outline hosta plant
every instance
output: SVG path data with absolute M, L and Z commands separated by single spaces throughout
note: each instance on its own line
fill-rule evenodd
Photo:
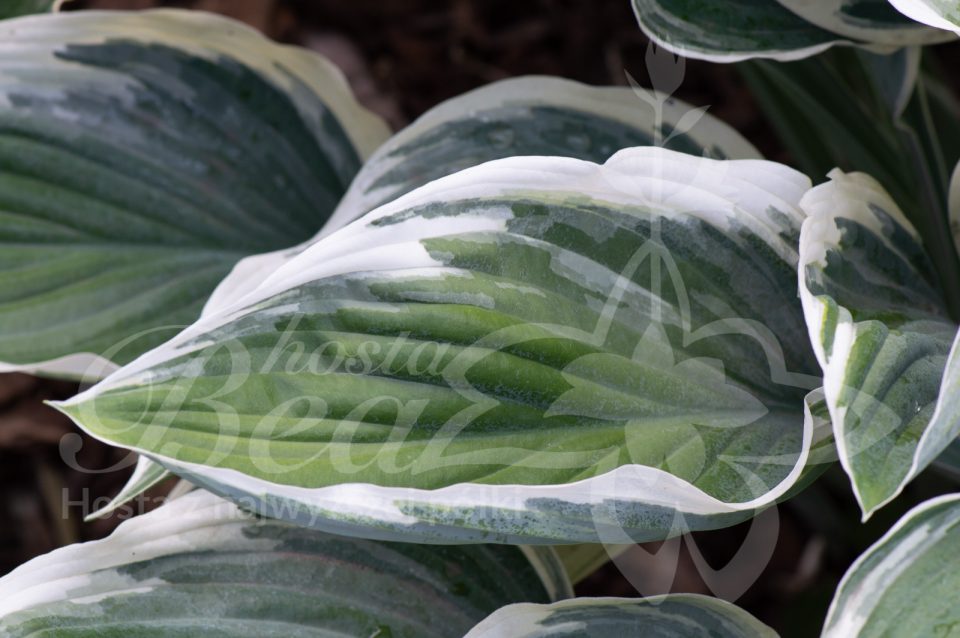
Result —
M 444 102 L 395 134 L 357 103 L 336 67 L 313 52 L 276 44 L 232 20 L 186 11 L 51 13 L 52 3 L 18 3 L 0 24 L 0 369 L 84 380 L 84 391 L 55 405 L 89 435 L 139 455 L 132 478 L 100 516 L 173 474 L 200 488 L 123 524 L 106 540 L 58 549 L 0 578 L 0 631 L 5 635 L 164 635 L 549 636 L 556 635 L 769 636 L 773 630 L 727 601 L 696 595 L 572 599 L 571 576 L 584 577 L 609 545 L 653 541 L 740 523 L 796 495 L 838 459 L 866 516 L 892 500 L 957 439 L 955 249 L 943 234 L 960 216 L 960 185 L 947 174 L 960 157 L 955 134 L 938 132 L 957 113 L 955 100 L 917 50 L 894 48 L 949 39 L 950 8 L 928 2 L 637 2 L 633 2 L 643 29 L 670 50 L 725 61 L 754 57 L 798 58 L 840 43 L 868 46 L 782 67 L 768 61 L 743 68 L 746 76 L 803 171 L 763 159 L 750 142 L 711 115 L 661 92 L 633 87 L 595 87 L 548 76 L 506 79 Z M 901 615 L 932 636 L 955 623 L 953 496 L 919 505 L 849 569 L 826 619 L 825 635 L 883 635 Z

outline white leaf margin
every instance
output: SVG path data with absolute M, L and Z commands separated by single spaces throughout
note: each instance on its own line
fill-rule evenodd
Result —
M 480 115 L 486 109 L 511 106 L 548 106 L 574 110 L 616 121 L 653 135 L 657 126 L 675 128 L 688 113 L 697 111 L 690 105 L 652 90 L 641 97 L 634 88 L 619 86 L 592 86 L 561 78 L 546 76 L 525 76 L 498 81 L 449 100 L 428 111 L 407 127 L 395 135 L 376 151 L 358 175 L 330 220 L 329 227 L 321 231 L 320 238 L 353 221 L 372 209 L 374 204 L 390 193 L 389 188 L 368 192 L 376 179 L 404 161 L 405 157 L 391 158 L 395 151 L 448 122 Z M 761 159 L 759 151 L 731 127 L 715 117 L 709 116 L 686 132 L 701 148 L 718 147 L 730 159 Z M 659 105 L 662 110 L 659 114 L 655 105 Z
M 949 220 L 955 247 L 960 254 L 960 162 L 958 162 L 954 169 L 949 183 L 948 198 L 948 210 Z
M 32 559 L 0 579 L 0 618 L 35 606 L 71 599 L 71 591 L 83 586 L 88 572 L 112 570 L 132 562 L 146 561 L 176 553 L 202 550 L 235 545 L 241 548 L 251 543 L 236 528 L 230 537 L 224 535 L 222 526 L 210 527 L 209 521 L 250 520 L 250 516 L 232 504 L 207 493 L 197 492 L 175 500 L 152 512 L 125 521 L 109 536 L 101 540 L 66 546 Z M 137 583 L 130 581 L 108 583 L 105 592 L 85 591 L 85 596 L 96 596 L 129 586 L 150 587 L 150 582 Z M 125 581 L 119 574 L 117 581 Z
M 791 49 L 773 47 L 763 50 L 732 49 L 723 51 L 695 48 L 660 38 L 645 22 L 635 0 L 633 6 L 635 15 L 642 31 L 651 41 L 673 53 L 684 57 L 718 63 L 735 63 L 755 59 L 769 59 L 781 62 L 791 62 L 814 56 L 836 46 L 857 47 L 882 55 L 892 54 L 899 46 L 943 43 L 952 40 L 951 34 L 941 34 L 940 29 L 948 29 L 960 33 L 960 27 L 944 19 L 923 0 L 887 0 L 899 11 L 911 19 L 937 29 L 900 29 L 898 34 L 891 30 L 886 33 L 879 29 L 860 28 L 844 23 L 835 16 L 843 0 L 765 0 L 774 2 L 816 27 L 833 34 L 835 38 L 816 44 Z
M 162 466 L 152 461 L 147 456 L 139 455 L 133 472 L 127 481 L 117 494 L 106 505 L 85 517 L 83 521 L 87 522 L 105 517 L 115 511 L 147 490 L 173 475 Z
M 933 27 L 951 32 L 955 36 L 960 33 L 960 25 L 948 19 L 927 0 L 888 0 L 898 11 L 916 21 Z M 955 7 L 960 15 L 960 7 Z
M 0 622 L 7 615 L 42 605 L 64 601 L 94 601 L 101 597 L 121 593 L 145 593 L 164 582 L 138 581 L 132 577 L 116 573 L 107 578 L 97 578 L 101 590 L 91 587 L 88 574 L 95 572 L 102 576 L 123 566 L 186 552 L 268 550 L 274 541 L 247 537 L 242 533 L 246 526 L 257 524 L 257 519 L 237 506 L 206 491 L 198 490 L 170 499 L 158 509 L 125 521 L 109 536 L 100 540 L 66 546 L 35 558 L 0 578 Z M 540 578 L 550 600 L 561 600 L 573 596 L 572 588 L 559 559 L 551 548 L 520 547 Z M 77 591 L 83 591 L 82 599 L 77 598 Z
M 862 172 L 845 173 L 837 168 L 828 174 L 830 181 L 812 188 L 800 201 L 800 206 L 807 215 L 801 230 L 798 285 L 813 349 L 824 373 L 823 388 L 834 429 L 843 423 L 844 415 L 837 410 L 836 402 L 844 383 L 845 369 L 854 338 L 856 325 L 849 310 L 838 304 L 837 328 L 829 358 L 824 350 L 820 335 L 826 309 L 806 285 L 806 266 L 825 263 L 828 246 L 835 246 L 839 240 L 839 231 L 833 224 L 833 218 L 840 217 L 851 219 L 873 230 L 878 237 L 884 237 L 880 223 L 867 207 L 874 201 L 921 244 L 920 236 L 892 198 L 875 179 Z M 856 483 L 852 481 L 854 493 L 866 521 L 872 513 L 889 503 L 960 434 L 960 419 L 954 417 L 951 426 L 948 399 L 960 390 L 960 333 L 958 332 L 949 352 L 934 412 L 917 444 L 910 467 L 896 490 L 872 509 L 866 509 Z M 849 452 L 843 435 L 834 438 L 841 465 L 849 476 L 853 477 Z
M 845 37 L 871 42 L 881 45 L 899 46 L 941 43 L 952 39 L 951 34 L 932 29 L 927 25 L 918 23 L 886 28 L 861 25 L 843 19 L 841 11 L 844 6 L 850 4 L 849 0 L 776 0 L 783 6 L 802 18 L 819 27 Z
M 100 44 L 110 39 L 133 40 L 147 44 L 155 43 L 177 48 L 200 58 L 215 62 L 219 56 L 228 56 L 255 71 L 291 96 L 305 120 L 316 128 L 317 114 L 310 111 L 298 97 L 301 83 L 320 96 L 339 122 L 361 156 L 366 159 L 389 135 L 389 128 L 381 118 L 361 106 L 354 96 L 343 73 L 328 59 L 308 49 L 274 42 L 240 21 L 213 13 L 176 9 L 154 9 L 143 11 L 117 11 L 95 10 L 61 13 L 55 16 L 43 15 L 25 16 L 0 22 L 0 53 L 15 51 L 19 56 L 47 58 L 50 50 L 66 44 Z
M 834 46 L 855 46 L 854 42 L 848 40 L 839 35 L 834 39 L 822 43 L 794 49 L 779 49 L 773 48 L 761 51 L 730 50 L 721 52 L 716 50 L 697 49 L 671 42 L 660 37 L 646 24 L 636 0 L 631 0 L 635 16 L 642 31 L 648 39 L 670 52 L 683 57 L 717 63 L 735 63 L 755 59 L 770 59 L 782 62 L 795 61 L 819 54 Z M 779 0 L 764 0 L 771 2 Z
M 514 192 L 574 193 L 614 204 L 636 205 L 645 201 L 666 202 L 671 208 L 661 214 L 695 214 L 723 229 L 735 221 L 747 225 L 788 263 L 796 264 L 796 249 L 781 237 L 766 215 L 771 205 L 788 216 L 798 228 L 804 216 L 797 204 L 810 185 L 809 178 L 783 165 L 763 160 L 711 160 L 655 147 L 638 147 L 618 152 L 603 165 L 561 157 L 517 157 L 492 161 L 435 181 L 381 207 L 312 246 L 283 265 L 244 297 L 203 317 L 167 343 L 147 353 L 82 394 L 52 406 L 62 408 L 79 405 L 108 390 L 149 383 L 150 367 L 208 345 L 197 337 L 243 314 L 248 307 L 308 281 L 344 273 L 387 268 L 411 269 L 438 266 L 419 241 L 457 231 L 503 229 L 506 219 L 457 220 L 456 229 L 445 226 L 441 220 L 412 219 L 383 228 L 372 225 L 379 218 L 431 201 L 502 195 Z M 750 514 L 774 503 L 796 483 L 806 467 L 812 447 L 830 436 L 829 422 L 814 417 L 808 406 L 820 396 L 820 389 L 812 391 L 805 402 L 800 456 L 782 462 L 793 466 L 783 480 L 765 493 L 747 502 L 729 503 L 716 499 L 688 482 L 662 470 L 642 465 L 625 465 L 591 478 L 560 485 L 496 485 L 464 483 L 433 489 L 386 487 L 364 483 L 344 483 L 317 489 L 278 484 L 233 470 L 180 461 L 151 450 L 126 445 L 198 486 L 233 500 L 254 500 L 265 505 L 264 513 L 330 532 L 384 540 L 413 540 L 424 543 L 476 542 L 531 543 L 612 542 L 663 539 L 663 529 L 648 538 L 625 532 L 618 522 L 598 514 L 592 520 L 595 530 L 573 536 L 500 532 L 460 527 L 409 515 L 401 509 L 412 505 L 443 509 L 496 510 L 502 517 L 530 511 L 530 500 L 550 499 L 573 505 L 602 506 L 606 501 L 627 500 L 641 509 L 669 509 L 682 516 L 707 517 Z M 95 438 L 115 444 L 85 427 L 82 417 L 74 421 Z
M 382 119 L 359 104 L 342 72 L 326 58 L 305 48 L 275 43 L 242 22 L 212 13 L 175 9 L 155 9 L 144 11 L 106 11 L 96 10 L 26 16 L 0 21 L 0 55 L 16 54 L 18 60 L 47 59 L 51 51 L 63 45 L 98 44 L 111 39 L 133 40 L 143 44 L 157 43 L 176 48 L 203 59 L 214 61 L 220 56 L 228 56 L 253 70 L 289 95 L 307 124 L 318 132 L 322 130 L 317 115 L 298 95 L 307 87 L 322 99 L 338 121 L 360 157 L 365 160 L 389 137 L 389 128 Z M 119 367 L 100 354 L 79 352 L 50 360 L 23 364 L 13 364 L 0 361 L 0 373 L 19 372 L 88 381 L 104 378 Z M 0 80 L 17 82 L 22 80 L 7 77 L 0 70 Z M 127 336 L 118 335 L 118 342 Z
M 549 604 L 517 603 L 501 608 L 476 625 L 464 638 L 501 638 L 506 636 L 523 637 L 534 635 L 539 636 L 548 636 L 555 632 L 559 636 L 567 635 L 570 629 L 589 631 L 589 627 L 578 621 L 575 626 L 569 622 L 548 627 L 542 624 L 556 614 L 571 610 L 589 610 L 599 608 L 619 607 L 625 610 L 633 608 L 656 608 L 665 601 L 678 602 L 694 607 L 702 608 L 726 617 L 734 624 L 749 629 L 749 633 L 721 633 L 725 628 L 696 626 L 692 620 L 680 615 L 686 630 L 702 632 L 709 631 L 709 635 L 727 637 L 739 635 L 745 638 L 777 638 L 776 632 L 742 609 L 726 601 L 705 595 L 681 593 L 651 596 L 642 598 L 580 597 Z M 611 627 L 604 625 L 604 630 L 609 631 Z M 654 620 L 650 614 L 645 620 Z
M 886 589 L 912 564 L 911 557 L 925 549 L 926 544 L 935 542 L 944 535 L 944 531 L 921 528 L 891 548 L 887 546 L 901 530 L 913 524 L 929 512 L 946 505 L 954 505 L 953 520 L 960 520 L 960 494 L 948 494 L 927 500 L 909 511 L 873 545 L 856 559 L 841 579 L 828 611 L 821 638 L 845 638 L 858 635 L 869 617 L 870 609 L 878 604 Z M 889 553 L 876 568 L 865 576 L 865 582 L 856 583 L 865 562 L 885 552 Z
M 531 106 L 549 106 L 572 109 L 614 120 L 652 134 L 657 125 L 674 127 L 696 107 L 658 92 L 618 86 L 594 86 L 557 77 L 533 75 L 501 80 L 450 99 L 432 108 L 387 141 L 372 154 L 353 182 L 329 220 L 317 235 L 296 247 L 248 257 L 240 261 L 215 290 L 203 310 L 204 314 L 212 313 L 236 301 L 253 287 L 259 285 L 279 267 L 314 243 L 354 221 L 371 210 L 372 206 L 390 193 L 390 188 L 367 192 L 376 179 L 404 161 L 404 157 L 390 158 L 397 150 L 449 122 L 474 116 L 486 110 L 512 105 Z M 763 159 L 758 150 L 732 127 L 707 113 L 686 134 L 702 148 L 719 148 L 729 159 Z
M 82 352 L 67 355 L 54 359 L 40 362 L 24 364 L 13 364 L 0 361 L 0 373 L 22 372 L 39 376 L 50 376 L 64 379 L 89 382 L 104 378 L 113 372 L 119 369 L 118 365 L 98 355 Z

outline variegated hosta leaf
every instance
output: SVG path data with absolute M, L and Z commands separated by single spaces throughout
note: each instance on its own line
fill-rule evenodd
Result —
M 839 44 L 867 46 L 876 49 L 890 50 L 895 46 L 940 42 L 952 39 L 951 34 L 913 22 L 897 12 L 884 0 L 631 0 L 642 30 L 654 41 L 677 54 L 718 62 L 734 62 L 752 58 L 770 58 L 782 61 L 794 60 L 820 53 L 831 46 Z
M 865 517 L 896 496 L 911 479 L 928 465 L 960 432 L 960 369 L 953 351 L 958 326 L 948 317 L 936 277 L 915 231 L 893 201 L 876 181 L 862 173 L 832 172 L 830 182 L 810 190 L 800 204 L 809 217 L 804 223 L 800 243 L 801 296 L 813 345 L 824 372 L 824 390 L 833 423 L 840 460 L 850 477 Z
M 202 13 L 160 11 L 152 12 L 83 12 L 19 18 L 0 23 L 0 283 L 0 370 L 27 369 L 78 376 L 92 361 L 125 363 L 196 319 L 209 293 L 241 257 L 299 243 L 316 233 L 335 207 L 364 158 L 387 134 L 384 125 L 356 104 L 339 72 L 323 59 L 304 50 L 274 44 L 238 22 Z
M 772 502 L 796 483 L 818 432 L 804 414 L 804 395 L 819 382 L 796 293 L 796 245 L 801 215 L 795 205 L 810 183 L 788 167 L 757 160 L 717 161 L 650 147 L 622 150 L 604 165 L 566 158 L 520 157 L 491 162 L 430 183 L 316 243 L 278 269 L 243 303 L 209 314 L 175 338 L 60 407 L 95 437 L 138 451 L 203 487 L 228 496 L 261 499 L 269 514 L 328 529 L 369 536 L 434 541 L 631 542 L 729 524 Z
M 823 634 L 823 638 L 846 638 L 850 636 L 865 638 L 899 635 L 951 637 L 960 625 L 960 606 L 956 603 L 960 587 L 960 495 L 953 494 L 929 500 L 908 512 L 891 530 L 856 561 L 844 576 L 829 610 Z
M 590 86 L 559 78 L 535 76 L 502 80 L 439 104 L 379 148 L 368 160 L 320 235 L 326 235 L 379 206 L 433 180 L 490 160 L 519 155 L 557 155 L 602 162 L 622 148 L 656 143 L 695 155 L 735 159 L 760 159 L 757 149 L 733 129 L 704 111 L 674 99 L 636 88 Z M 204 310 L 210 313 L 250 292 L 280 265 L 314 242 L 315 238 L 298 247 L 244 258 L 215 289 Z M 124 499 L 135 495 L 139 486 L 132 482 L 111 505 L 121 505 Z M 142 456 L 141 464 L 150 463 Z
M 148 514 L 126 521 L 108 539 L 65 547 L 31 561 L 0 580 L 0 634 L 7 637 L 54 635 L 62 637 L 99 636 L 274 636 L 441 637 L 460 636 L 495 609 L 516 602 L 547 602 L 570 594 L 555 554 L 549 548 L 531 549 L 502 546 L 443 547 L 369 541 L 334 536 L 273 520 L 256 518 L 208 492 L 197 491 L 181 497 Z
M 690 638 L 696 636 L 709 636 L 713 638 L 777 638 L 776 632 L 737 606 L 719 599 L 696 594 L 673 594 L 643 598 L 577 598 L 547 605 L 523 603 L 514 604 L 497 611 L 469 632 L 465 638 L 546 638 L 550 637 L 605 638 L 624 636 L 655 636 L 659 638 Z
M 677 151 L 721 159 L 760 159 L 757 149 L 732 128 L 702 110 L 660 94 L 626 87 L 596 87 L 554 77 L 532 76 L 500 81 L 450 100 L 433 109 L 381 146 L 364 166 L 338 208 L 333 220 L 353 221 L 373 209 L 434 180 L 490 160 L 523 155 L 537 155 L 570 157 L 602 163 L 619 150 L 630 147 L 660 145 Z
M 321 234 L 326 235 L 377 207 L 433 180 L 491 160 L 514 156 L 539 155 L 571 157 L 601 163 L 623 148 L 645 145 L 662 145 L 673 150 L 723 159 L 760 159 L 758 151 L 736 131 L 703 110 L 654 92 L 623 87 L 595 87 L 555 77 L 532 76 L 502 80 L 452 99 L 433 108 L 378 149 L 365 164 Z M 227 304 L 248 292 L 287 259 L 313 241 L 295 249 L 250 257 L 241 262 L 212 295 L 207 309 Z
M 782 60 L 792 60 L 816 54 L 846 39 L 810 23 L 787 9 L 775 0 L 632 0 L 634 11 L 642 29 L 651 40 L 671 51 L 684 56 L 718 62 L 735 62 L 755 57 L 764 57 Z
M 894 8 L 892 0 L 777 0 L 781 5 L 815 25 L 840 36 L 873 44 L 903 46 L 949 41 L 953 36 L 915 21 Z
M 941 29 L 951 31 L 955 33 L 960 33 L 960 7 L 955 0 L 888 0 L 892 5 L 905 15 L 919 22 Z

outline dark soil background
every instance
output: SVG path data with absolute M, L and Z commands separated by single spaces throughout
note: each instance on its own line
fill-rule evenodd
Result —
M 642 85 L 650 86 L 644 58 L 648 45 L 626 0 L 194 0 L 74 0 L 67 8 L 144 9 L 163 5 L 215 11 L 243 20 L 275 39 L 312 48 L 332 59 L 347 75 L 360 101 L 398 129 L 441 101 L 495 80 L 525 74 L 558 75 L 592 84 L 625 84 L 627 71 Z M 863 526 L 843 472 L 834 467 L 805 492 L 757 522 L 760 537 L 745 547 L 773 547 L 771 559 L 758 558 L 759 577 L 752 569 L 726 570 L 714 575 L 736 555 L 750 529 L 750 524 L 685 538 L 676 560 L 666 557 L 669 551 L 650 557 L 660 543 L 634 547 L 579 585 L 578 595 L 636 596 L 675 591 L 725 594 L 788 637 L 817 635 L 835 585 L 851 561 L 913 504 L 934 494 L 957 489 L 953 481 L 929 472 L 909 487 L 906 494 Z M 42 404 L 42 400 L 67 398 L 77 390 L 76 385 L 10 374 L 0 376 L 0 576 L 35 556 L 65 544 L 104 537 L 120 522 L 122 515 L 84 524 L 82 508 L 70 503 L 114 495 L 132 469 L 125 454 L 84 437 L 73 467 L 63 460 L 76 450 L 77 432 L 65 418 Z M 790 161 L 733 66 L 687 61 L 685 79 L 675 95 L 694 105 L 711 105 L 711 113 L 737 128 L 771 160 Z M 937 50 L 948 68 L 956 68 L 959 48 L 954 44 Z M 163 495 L 169 484 L 153 489 L 151 496 Z M 148 497 L 140 509 L 152 507 Z M 696 565 L 701 554 L 708 564 Z

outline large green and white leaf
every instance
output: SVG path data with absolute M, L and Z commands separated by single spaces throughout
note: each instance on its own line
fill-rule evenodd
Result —
M 864 174 L 833 171 L 830 182 L 812 189 L 800 203 L 807 215 L 800 239 L 800 290 L 811 339 L 824 373 L 824 390 L 833 423 L 838 452 L 865 516 L 891 500 L 960 433 L 960 395 L 957 391 L 960 375 L 955 353 L 957 326 L 949 317 L 939 289 L 939 283 L 918 236 L 895 203 L 876 181 Z
M 912 509 L 882 538 L 856 560 L 844 576 L 829 610 L 823 633 L 823 638 L 845 638 L 851 636 L 866 638 L 908 634 L 916 636 L 951 636 L 960 624 L 960 608 L 957 604 L 957 596 L 960 589 L 960 495 L 953 494 L 932 499 Z
M 955 34 L 960 33 L 960 7 L 955 0 L 888 0 L 896 9 L 912 19 L 939 29 L 950 31 Z
M 435 637 L 461 636 L 485 616 L 504 605 L 519 602 L 548 602 L 571 594 L 552 550 L 483 545 L 443 547 L 369 541 L 334 536 L 273 520 L 258 519 L 210 493 L 198 491 L 179 498 L 150 513 L 125 522 L 105 540 L 65 547 L 31 561 L 0 580 L 0 634 L 8 637 L 54 635 L 63 637 L 98 636 L 226 636 Z
M 651 40 L 671 51 L 683 56 L 717 62 L 736 62 L 755 57 L 770 58 L 783 61 L 798 59 L 819 53 L 836 44 L 849 41 L 844 37 L 816 26 L 787 9 L 775 0 L 632 0 L 634 11 L 642 29 Z
M 78 376 L 98 362 L 101 374 L 167 339 L 196 318 L 209 294 L 241 257 L 301 243 L 317 232 L 336 206 L 365 157 L 387 136 L 383 123 L 356 104 L 339 72 L 325 60 L 305 50 L 277 45 L 237 22 L 207 14 L 178 11 L 82 12 L 19 18 L 0 23 L 0 345 L 0 370 L 22 369 Z
M 760 159 L 758 151 L 734 129 L 698 108 L 660 94 L 637 88 L 615 87 L 595 87 L 555 77 L 529 76 L 499 81 L 457 97 L 436 106 L 380 147 L 363 167 L 320 236 L 327 235 L 368 212 L 438 178 L 488 161 L 513 156 L 547 155 L 569 157 L 601 163 L 624 147 L 656 145 L 691 154 L 724 159 Z M 298 248 L 247 258 L 220 284 L 208 302 L 208 308 L 219 307 L 243 295 L 312 241 Z
M 730 603 L 716 598 L 693 594 L 673 594 L 642 598 L 576 598 L 547 605 L 523 603 L 514 604 L 497 611 L 469 632 L 465 638 L 545 638 L 562 636 L 566 638 L 609 638 L 615 636 L 654 636 L 658 638 L 690 638 L 704 636 L 715 638 L 777 638 L 776 632 L 745 611 Z
M 887 0 L 777 0 L 781 5 L 815 25 L 831 32 L 851 39 L 878 44 L 902 46 L 943 42 L 952 39 L 952 35 L 919 23 L 900 12 Z
M 622 150 L 603 165 L 568 158 L 521 157 L 495 161 L 434 181 L 328 236 L 279 268 L 241 303 L 210 314 L 171 340 L 60 407 L 95 437 L 145 454 L 190 481 L 228 497 L 263 500 L 267 512 L 332 531 L 433 542 L 625 542 L 654 539 L 743 520 L 788 491 L 797 481 L 818 435 L 813 418 L 805 418 L 804 396 L 820 383 L 795 290 L 800 199 L 810 180 L 785 166 L 758 160 L 720 161 L 654 148 Z

